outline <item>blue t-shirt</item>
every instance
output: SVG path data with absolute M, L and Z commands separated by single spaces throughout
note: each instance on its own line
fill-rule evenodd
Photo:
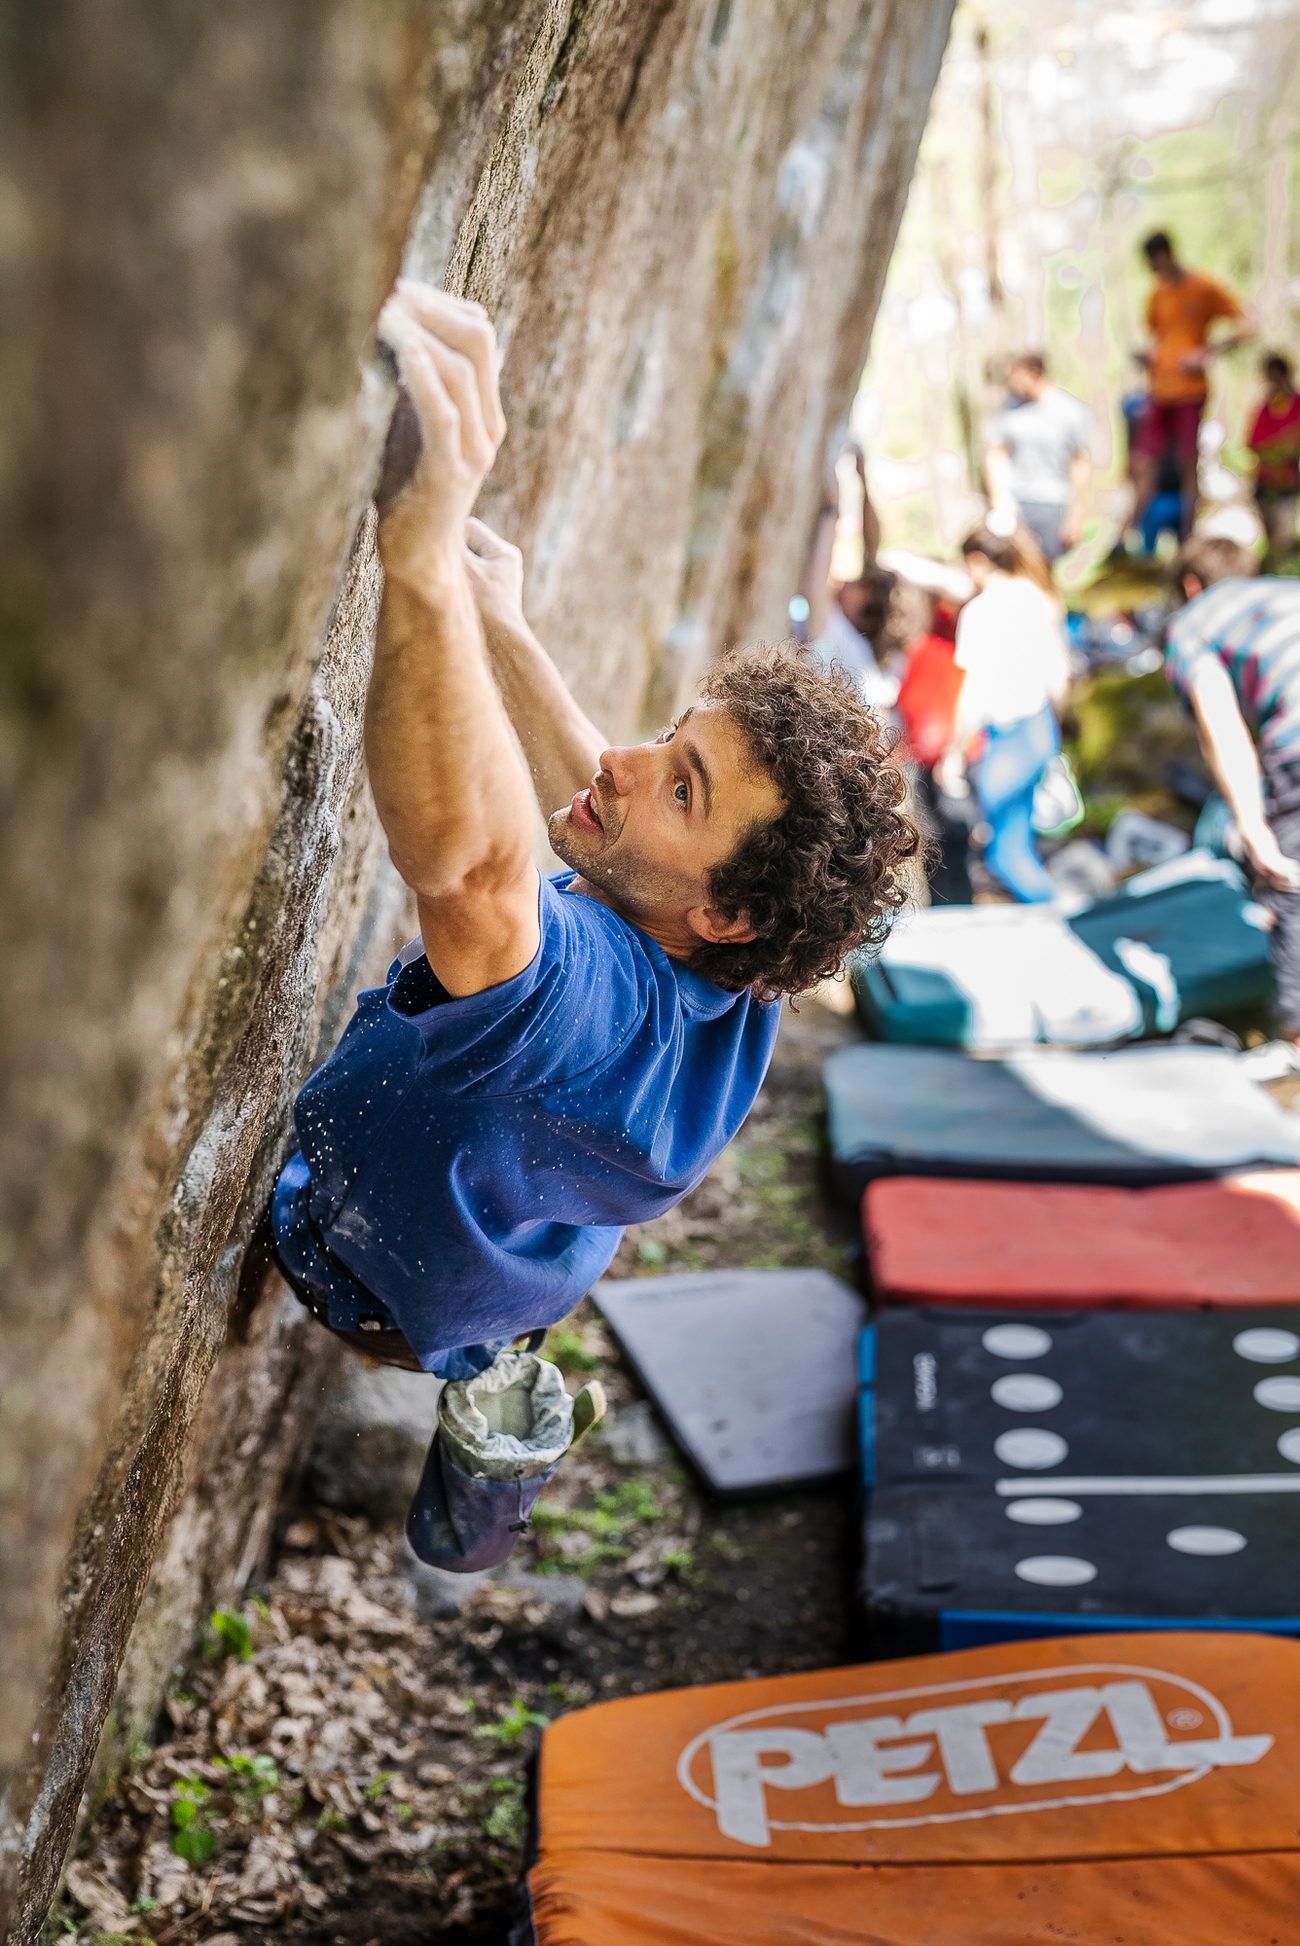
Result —
M 355 1330 L 364 1316 L 401 1330 L 427 1370 L 454 1377 L 481 1367 L 502 1342 L 566 1316 L 607 1268 L 626 1224 L 660 1216 L 695 1187 L 737 1132 L 762 1084 L 775 1040 L 780 1007 L 723 990 L 667 956 L 644 932 L 589 895 L 569 893 L 573 872 L 540 880 L 540 949 L 527 969 L 501 985 L 460 1000 L 449 997 L 423 955 L 390 968 L 387 986 L 364 992 L 336 1051 L 302 1088 L 294 1114 L 302 1152 L 283 1171 L 272 1208 L 277 1247 L 286 1267 L 325 1298 L 332 1326 Z

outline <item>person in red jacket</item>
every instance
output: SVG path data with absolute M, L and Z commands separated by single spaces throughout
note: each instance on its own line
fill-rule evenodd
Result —
M 1276 566 L 1292 554 L 1296 544 L 1297 503 L 1300 496 L 1300 397 L 1295 390 L 1291 361 L 1275 351 L 1264 356 L 1261 367 L 1266 389 L 1246 442 L 1257 457 L 1255 496 L 1269 544 L 1270 565 Z
M 906 750 L 917 766 L 916 789 L 933 841 L 927 867 L 932 903 L 971 904 L 972 894 L 969 865 L 970 826 L 969 801 L 951 799 L 937 787 L 933 770 L 952 742 L 958 701 L 965 674 L 955 663 L 956 607 L 946 600 L 935 599 L 930 629 L 916 638 L 908 647 L 906 668 L 895 705 L 906 739 Z

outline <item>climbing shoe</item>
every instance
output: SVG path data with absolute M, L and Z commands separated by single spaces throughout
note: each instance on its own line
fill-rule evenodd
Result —
M 510 1555 L 520 1534 L 528 1529 L 533 1506 L 570 1446 L 597 1422 L 605 1410 L 604 1390 L 592 1383 L 571 1400 L 556 1366 L 527 1351 L 504 1350 L 481 1374 L 445 1385 L 440 1397 L 437 1427 L 407 1519 L 407 1537 L 416 1555 L 428 1564 L 455 1572 L 473 1573 L 499 1565 Z

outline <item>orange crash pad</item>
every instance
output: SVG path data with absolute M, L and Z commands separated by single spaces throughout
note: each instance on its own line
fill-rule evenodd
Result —
M 545 1732 L 540 1761 L 536 1860 L 527 1881 L 535 1946 L 1029 1946 L 1069 1940 L 1080 1946 L 1279 1946 L 1293 1938 L 1300 1887 L 1295 1781 L 1300 1754 L 1300 1644 L 1261 1636 L 1172 1632 L 1031 1642 L 782 1678 L 674 1691 L 594 1706 L 562 1718 Z
M 884 1178 L 870 1184 L 863 1200 L 863 1223 L 876 1291 L 886 1301 L 1046 1306 L 1087 1304 L 1170 1308 L 1284 1302 L 1300 1300 L 1300 1169 L 1245 1173 L 1211 1181 L 1138 1189 L 1096 1185 L 961 1181 L 911 1177 Z

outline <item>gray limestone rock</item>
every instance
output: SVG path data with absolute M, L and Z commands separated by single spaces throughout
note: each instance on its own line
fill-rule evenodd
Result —
M 404 1520 L 435 1429 L 441 1382 L 429 1375 L 387 1367 L 368 1367 L 359 1357 L 346 1357 L 338 1386 L 322 1410 L 307 1468 L 308 1491 L 326 1505 L 348 1512 L 362 1512 L 377 1520 Z

